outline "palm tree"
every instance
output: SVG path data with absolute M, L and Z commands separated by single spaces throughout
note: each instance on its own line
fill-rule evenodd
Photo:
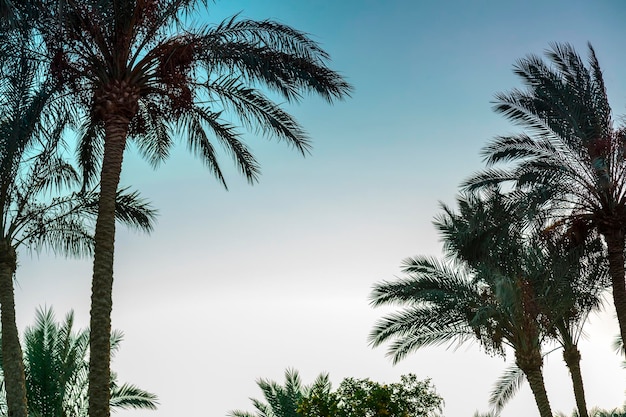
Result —
M 409 278 L 395 282 L 384 282 L 376 285 L 372 297 L 373 305 L 399 304 L 408 306 L 399 313 L 388 315 L 378 322 L 370 335 L 370 340 L 375 347 L 393 338 L 389 351 L 395 363 L 407 354 L 421 347 L 433 345 L 464 343 L 475 338 L 490 353 L 504 354 L 504 346 L 508 345 L 515 350 L 516 362 L 528 379 L 542 417 L 552 416 L 542 376 L 541 335 L 534 322 L 526 317 L 528 313 L 523 311 L 521 304 L 522 293 L 516 285 L 506 282 L 491 286 L 475 282 L 469 274 L 431 259 L 415 258 L 405 262 L 405 273 L 409 274 Z
M 476 189 L 496 183 L 511 182 L 519 189 L 533 191 L 539 202 L 543 203 L 557 223 L 565 224 L 579 235 L 584 235 L 594 230 L 601 234 L 606 244 L 613 298 L 622 338 L 626 338 L 626 288 L 624 258 L 626 239 L 626 162 L 624 156 L 624 142 L 626 138 L 624 127 L 614 125 L 601 70 L 594 50 L 589 44 L 589 61 L 587 66 L 570 44 L 553 44 L 546 52 L 548 63 L 534 54 L 518 61 L 514 71 L 523 81 L 525 89 L 515 89 L 508 93 L 501 93 L 496 96 L 495 111 L 527 129 L 528 133 L 498 137 L 482 150 L 489 168 L 469 179 L 465 185 L 470 189 Z M 499 162 L 514 163 L 502 169 L 491 168 Z
M 87 416 L 87 402 L 88 348 L 89 330 L 73 331 L 74 315 L 70 310 L 63 322 L 57 323 L 52 308 L 36 311 L 35 325 L 26 329 L 24 333 L 24 357 L 29 415 L 42 417 Z M 114 374 L 111 381 L 111 407 L 126 409 L 131 408 L 156 409 L 157 399 L 155 395 L 130 384 L 119 385 Z M 122 337 L 121 332 L 113 332 L 111 340 L 112 352 L 118 351 Z M 0 395 L 0 411 L 6 416 L 6 403 Z
M 331 386 L 328 374 L 320 374 L 311 386 L 303 386 L 298 371 L 293 369 L 285 369 L 285 382 L 283 386 L 274 381 L 264 379 L 260 379 L 256 382 L 263 394 L 267 402 L 265 403 L 259 400 L 251 399 L 256 411 L 252 413 L 240 410 L 233 410 L 228 415 L 232 417 L 299 417 L 300 415 L 298 411 L 300 402 L 312 393 L 325 398 L 330 392 Z
M 444 213 L 435 223 L 444 239 L 444 248 L 460 272 L 467 268 L 472 277 L 455 276 L 459 271 L 425 258 L 410 261 L 405 264 L 405 272 L 417 274 L 400 283 L 386 284 L 375 287 L 373 299 L 375 305 L 399 300 L 398 293 L 420 306 L 432 307 L 429 303 L 440 307 L 445 294 L 432 295 L 424 291 L 445 291 L 457 292 L 456 285 L 464 281 L 485 286 L 484 295 L 474 294 L 467 299 L 474 299 L 472 306 L 456 306 L 457 300 L 443 308 L 462 308 L 465 312 L 457 312 L 459 320 L 469 321 L 470 327 L 483 325 L 484 320 L 493 320 L 507 330 L 492 331 L 492 335 L 503 339 L 515 350 L 516 366 L 509 369 L 499 381 L 490 401 L 498 412 L 518 388 L 523 374 L 527 376 L 541 412 L 547 414 L 549 410 L 541 375 L 541 342 L 549 337 L 558 341 L 563 348 L 563 356 L 571 374 L 577 405 L 581 416 L 587 416 L 577 343 L 589 313 L 599 307 L 602 293 L 607 286 L 608 272 L 603 257 L 602 244 L 597 236 L 589 235 L 582 241 L 568 229 L 553 227 L 547 230 L 527 217 L 533 217 L 519 192 L 507 196 L 491 188 L 482 196 L 470 195 L 458 199 L 459 215 L 443 205 Z M 395 322 L 411 325 L 411 312 L 383 320 L 372 333 L 372 341 L 376 345 L 391 337 L 401 341 L 391 346 L 390 352 L 395 356 L 403 342 L 402 354 L 420 346 L 411 344 L 413 334 L 421 331 L 432 332 L 425 321 L 425 329 L 398 326 L 394 331 Z M 459 337 L 467 341 L 467 334 L 455 335 L 459 328 L 444 320 L 448 333 L 430 335 L 436 343 Z M 431 275 L 443 282 L 435 284 L 429 281 L 423 289 L 421 281 L 434 279 Z M 461 291 L 457 298 L 465 297 Z M 434 336 L 443 337 L 439 342 Z M 480 340 L 480 331 L 475 330 Z
M 571 234 L 567 233 L 556 239 L 549 234 L 540 240 L 543 249 L 539 267 L 546 272 L 546 276 L 540 276 L 540 285 L 543 290 L 539 299 L 543 313 L 552 327 L 552 335 L 562 348 L 563 358 L 570 373 L 579 416 L 588 417 L 583 381 L 580 367 L 581 355 L 578 349 L 578 342 L 583 334 L 583 329 L 591 312 L 599 310 L 602 305 L 602 294 L 610 285 L 609 273 L 602 242 L 597 234 L 588 234 L 582 242 L 577 237 L 573 238 Z
M 504 355 L 504 347 L 509 345 L 515 352 L 516 363 L 527 377 L 542 417 L 552 416 L 543 380 L 541 347 L 542 335 L 523 302 L 524 294 L 521 283 L 495 279 L 491 285 L 484 282 L 476 282 L 468 271 L 431 259 L 418 257 L 406 261 L 403 268 L 408 278 L 392 282 L 383 282 L 375 286 L 372 296 L 372 305 L 400 304 L 406 307 L 400 312 L 386 316 L 378 322 L 370 335 L 371 345 L 376 346 L 393 339 L 388 351 L 395 363 L 414 350 L 427 346 L 446 344 L 450 346 L 476 340 L 483 346 L 488 353 Z M 497 277 L 497 272 L 492 272 L 491 280 Z
M 4 34 L 15 44 L 22 42 L 21 46 L 11 49 L 16 55 L 0 54 L 0 169 L 0 294 L 3 367 L 7 403 L 10 415 L 23 417 L 27 415 L 27 400 L 22 354 L 16 323 L 13 281 L 17 266 L 18 248 L 23 247 L 33 250 L 48 249 L 58 253 L 78 256 L 90 253 L 93 246 L 92 228 L 86 223 L 87 217 L 94 218 L 98 194 L 92 191 L 79 194 L 69 192 L 72 186 L 80 187 L 80 175 L 62 158 L 65 151 L 61 136 L 69 121 L 68 115 L 55 97 L 58 91 L 41 72 L 41 65 L 33 58 L 32 39 L 29 32 L 16 31 Z M 151 230 L 155 212 L 134 193 L 117 192 L 118 208 L 116 215 L 121 221 L 144 230 Z
M 487 282 L 505 310 L 506 319 L 513 328 L 517 327 L 521 334 L 509 333 L 509 344 L 515 351 L 516 365 L 528 379 L 541 414 L 549 414 L 549 406 L 542 375 L 542 359 L 541 346 L 548 336 L 551 323 L 540 301 L 550 285 L 548 278 L 553 271 L 543 263 L 547 257 L 544 242 L 536 238 L 536 224 L 528 220 L 529 214 L 520 194 L 504 195 L 497 189 L 490 189 L 482 196 L 471 195 L 457 199 L 460 213 L 456 214 L 444 205 L 444 214 L 434 223 L 444 237 L 444 245 L 448 253 L 457 259 L 468 264 L 475 273 L 475 278 Z
M 184 29 L 187 15 L 206 3 L 198 0 L 80 0 L 39 0 L 39 9 L 34 18 L 51 53 L 51 71 L 72 92 L 88 119 L 80 144 L 83 171 L 87 181 L 93 181 L 100 165 L 100 201 L 96 226 L 92 292 L 90 358 L 90 417 L 108 417 L 109 345 L 115 226 L 114 219 L 115 197 L 122 167 L 123 153 L 129 140 L 134 141 L 143 155 L 155 166 L 167 157 L 174 136 L 184 136 L 190 150 L 198 156 L 225 186 L 225 181 L 213 143 L 209 139 L 212 134 L 231 154 L 237 166 L 250 183 L 258 179 L 259 165 L 244 143 L 236 127 L 225 120 L 225 116 L 233 117 L 246 127 L 286 141 L 305 155 L 310 146 L 308 137 L 298 123 L 277 104 L 259 90 L 257 86 L 267 86 L 273 93 L 289 102 L 299 101 L 305 93 L 319 94 L 329 102 L 346 97 L 352 89 L 341 76 L 327 67 L 328 55 L 305 34 L 285 25 L 271 21 L 256 21 L 232 18 L 216 26 Z
M 34 137 L 33 133 L 39 122 L 42 105 L 48 100 L 49 92 L 44 89 L 33 91 L 36 80 L 36 67 L 31 65 L 28 48 L 16 48 L 15 46 L 30 39 L 20 30 L 11 30 L 5 27 L 2 19 L 2 51 L 0 55 L 1 89 L 0 111 L 2 115 L 0 122 L 0 209 L 2 213 L 2 228 L 7 230 L 7 217 L 13 214 L 11 203 L 16 203 L 19 209 L 25 204 L 12 201 L 10 197 L 21 197 L 16 193 L 15 181 L 23 161 L 22 154 Z M 0 238 L 0 282 L 1 330 L 6 335 L 2 348 L 3 357 L 12 358 L 7 361 L 3 370 L 7 380 L 7 396 L 10 409 L 13 415 L 20 417 L 26 417 L 27 410 L 24 375 L 21 349 L 16 325 L 12 277 L 16 268 L 16 253 L 9 240 Z M 56 174 L 57 180 L 67 173 L 58 165 L 50 170 Z M 8 52 L 19 52 L 17 58 Z M 55 180 L 50 177 L 52 181 L 46 185 L 53 184 Z
M 588 417 L 583 381 L 580 366 L 581 355 L 578 349 L 578 342 L 583 333 L 584 326 L 590 313 L 600 308 L 602 303 L 602 294 L 610 284 L 602 244 L 598 236 L 590 235 L 582 242 L 575 239 L 567 230 L 542 230 L 540 238 L 532 239 L 532 245 L 537 251 L 534 260 L 535 265 L 532 284 L 535 289 L 536 299 L 545 321 L 544 326 L 549 336 L 561 346 L 564 360 L 570 372 L 579 417 Z M 498 381 L 489 401 L 498 413 L 507 401 L 515 394 L 521 383 L 523 374 L 518 367 L 510 367 Z
M 546 336 L 558 342 L 563 350 L 563 358 L 570 372 L 577 406 L 581 417 L 588 416 L 580 365 L 581 356 L 577 345 L 590 312 L 600 308 L 602 300 L 601 295 L 609 285 L 608 270 L 604 257 L 603 245 L 597 234 L 589 233 L 582 235 L 564 225 L 554 224 L 547 228 L 543 227 L 545 219 L 536 213 L 526 194 L 517 191 L 505 197 L 496 189 L 488 189 L 484 203 L 480 200 L 459 201 L 462 213 L 457 217 L 446 207 L 446 215 L 436 224 L 445 236 L 447 247 L 466 261 L 478 267 L 486 262 L 496 262 L 498 269 L 505 265 L 512 275 L 523 274 L 533 296 L 532 307 Z M 500 381 L 490 400 L 498 411 L 519 385 L 515 372 L 508 370 Z M 522 267 L 519 272 L 508 268 L 507 259 L 512 256 Z
M 407 277 L 394 282 L 383 282 L 375 285 L 371 298 L 372 305 L 400 304 L 406 307 L 401 312 L 386 316 L 376 324 L 370 335 L 371 345 L 376 346 L 393 339 L 388 351 L 395 363 L 410 352 L 424 346 L 456 342 L 460 344 L 475 339 L 489 352 L 504 355 L 504 345 L 514 349 L 517 368 L 521 369 L 529 382 L 541 416 L 548 417 L 552 414 L 543 379 L 541 346 L 545 336 L 541 323 L 541 317 L 529 275 L 528 246 L 521 245 L 522 237 L 517 224 L 505 221 L 510 213 L 499 193 L 494 193 L 484 200 L 474 196 L 458 198 L 460 215 L 443 205 L 444 213 L 435 223 L 444 240 L 444 248 L 451 261 L 447 263 L 424 257 L 418 257 L 405 260 L 403 270 Z

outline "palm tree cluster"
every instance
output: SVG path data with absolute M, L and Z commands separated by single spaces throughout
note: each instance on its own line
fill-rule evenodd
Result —
M 614 124 L 597 56 L 590 44 L 588 64 L 567 44 L 553 44 L 546 52 L 547 61 L 533 54 L 518 61 L 514 68 L 526 88 L 496 95 L 495 110 L 523 128 L 521 133 L 494 138 L 482 151 L 488 167 L 463 182 L 461 195 L 457 200 L 458 211 L 442 205 L 443 214 L 434 221 L 443 242 L 445 260 L 417 256 L 403 261 L 403 278 L 376 284 L 371 295 L 372 305 L 400 305 L 400 311 L 383 317 L 372 330 L 369 340 L 374 347 L 390 341 L 388 352 L 395 362 L 423 346 L 477 341 L 489 354 L 504 355 L 509 348 L 515 354 L 515 363 L 497 383 L 489 401 L 498 413 L 525 377 L 534 395 L 540 415 L 546 417 L 553 415 L 543 380 L 542 367 L 547 343 L 557 343 L 562 350 L 564 361 L 570 372 L 578 416 L 589 417 L 580 367 L 581 355 L 577 347 L 587 316 L 602 305 L 604 291 L 611 289 L 623 341 L 626 336 L 626 295 L 624 261 L 626 226 L 626 187 L 625 128 Z
M 2 307 L 2 351 L 8 413 L 15 417 L 28 416 L 25 374 L 15 318 L 12 281 L 16 267 L 17 247 L 47 248 L 71 255 L 94 255 L 89 342 L 89 416 L 102 417 L 110 415 L 110 352 L 114 246 L 116 219 L 144 230 L 150 230 L 155 213 L 136 193 L 119 189 L 123 157 L 130 141 L 154 167 L 166 159 L 175 140 L 180 138 L 225 187 L 226 183 L 214 142 L 224 147 L 250 184 L 259 179 L 260 166 L 244 142 L 241 130 L 250 130 L 285 141 L 304 155 L 310 150 L 310 140 L 302 126 L 268 95 L 295 103 L 308 94 L 319 95 L 330 103 L 349 96 L 351 87 L 341 75 L 328 67 L 329 55 L 305 33 L 271 20 L 257 21 L 234 17 L 214 26 L 189 27 L 189 15 L 209 6 L 205 0 L 39 0 L 26 2 L 0 1 L 0 79 L 2 115 L 0 126 L 0 203 L 3 219 L 0 241 L 0 303 Z M 64 133 L 71 128 L 77 137 L 78 170 L 66 161 Z
M 13 279 L 16 272 L 19 249 L 38 250 L 46 249 L 57 253 L 75 256 L 89 255 L 93 250 L 93 234 L 91 224 L 97 211 L 98 192 L 94 189 L 77 192 L 81 185 L 80 174 L 65 158 L 66 145 L 62 136 L 71 123 L 71 116 L 67 110 L 58 89 L 45 74 L 43 62 L 38 58 L 42 48 L 35 44 L 30 33 L 21 28 L 8 30 L 2 33 L 4 51 L 0 55 L 0 68 L 2 79 L 0 86 L 0 187 L 0 210 L 2 217 L 0 228 L 0 292 L 2 351 L 7 405 L 14 415 L 26 416 L 26 385 L 22 355 L 16 324 Z M 115 217 L 128 225 L 147 231 L 151 230 L 156 213 L 137 193 L 123 190 L 116 192 L 117 209 Z
M 582 237 L 595 231 L 603 237 L 610 267 L 611 287 L 622 339 L 626 339 L 626 288 L 624 262 L 624 253 L 626 242 L 626 165 L 625 152 L 626 126 L 616 125 L 613 119 L 601 70 L 594 50 L 589 44 L 589 62 L 588 67 L 571 45 L 554 44 L 547 54 L 552 66 L 535 56 L 530 56 L 517 64 L 515 71 L 527 86 L 526 90 L 514 90 L 509 94 L 498 94 L 495 110 L 528 130 L 529 134 L 498 137 L 485 147 L 484 156 L 490 168 L 471 177 L 465 184 L 468 189 L 479 189 L 491 184 L 512 183 L 518 189 L 531 191 L 536 204 L 543 204 L 555 223 L 565 224 L 577 236 Z M 512 167 L 497 169 L 491 166 L 502 162 L 513 163 Z

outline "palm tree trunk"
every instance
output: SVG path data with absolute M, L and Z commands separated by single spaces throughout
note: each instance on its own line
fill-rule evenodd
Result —
M 541 369 L 536 369 L 534 370 L 524 371 L 536 401 L 539 411 L 541 417 L 553 417 L 547 394 Z
M 8 417 L 28 417 L 23 356 L 20 344 L 16 322 L 13 278 L 16 268 L 16 253 L 13 247 L 3 241 L 0 245 L 0 293 L 2 345 L 2 365 L 4 376 L 8 413 Z
M 588 414 L 581 371 L 580 366 L 581 355 L 575 344 L 569 344 L 564 348 L 563 357 L 570 372 L 573 386 L 576 403 L 578 410 L 579 417 L 589 417 Z
M 541 353 L 533 349 L 532 351 L 524 353 L 516 350 L 516 364 L 524 373 L 528 381 L 534 396 L 541 417 L 553 417 L 544 382 L 542 371 L 542 360 Z
M 112 300 L 115 224 L 115 210 L 116 194 L 119 183 L 129 121 L 127 117 L 116 115 L 111 115 L 105 119 L 105 137 L 104 156 L 102 165 L 99 204 L 95 233 L 95 242 L 90 321 L 89 401 L 89 417 L 110 417 L 110 345 Z
M 604 235 L 606 242 L 608 251 L 609 271 L 612 282 L 612 292 L 622 340 L 626 345 L 626 300 L 625 261 L 624 253 L 625 245 L 625 234 L 619 228 L 615 228 L 612 232 Z

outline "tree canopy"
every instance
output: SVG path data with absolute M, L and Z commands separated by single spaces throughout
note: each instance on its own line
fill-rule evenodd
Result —
M 443 400 L 438 394 L 429 379 L 420 380 L 413 374 L 403 375 L 399 382 L 387 384 L 375 382 L 368 379 L 345 378 L 334 392 L 327 374 L 322 374 L 309 386 L 303 386 L 297 371 L 288 369 L 285 373 L 285 382 L 284 387 L 273 381 L 261 379 L 257 382 L 264 395 L 266 402 L 252 399 L 256 414 L 238 410 L 229 413 L 234 417 L 432 417 L 442 410 Z

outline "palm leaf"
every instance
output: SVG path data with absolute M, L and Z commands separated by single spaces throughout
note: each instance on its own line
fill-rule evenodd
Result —
M 496 382 L 490 395 L 489 402 L 496 412 L 499 414 L 506 404 L 517 392 L 519 390 L 524 379 L 524 374 L 517 366 L 513 365 L 506 370 Z

